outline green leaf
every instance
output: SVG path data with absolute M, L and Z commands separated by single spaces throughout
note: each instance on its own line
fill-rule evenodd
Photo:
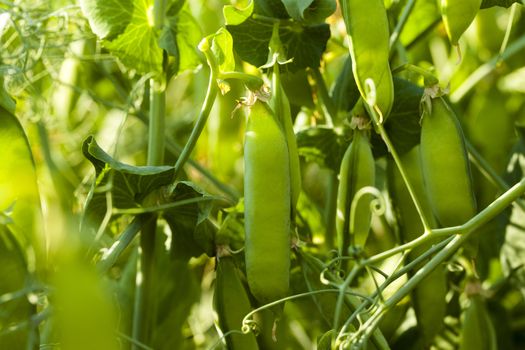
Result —
M 419 143 L 421 127 L 420 124 L 420 112 L 419 112 L 421 97 L 422 99 L 423 89 L 407 80 L 395 77 L 394 80 L 394 102 L 391 113 L 384 126 L 396 151 L 400 154 L 406 153 L 413 147 Z M 371 141 L 373 152 L 375 157 L 380 157 L 386 155 L 388 151 L 386 146 L 383 142 L 378 134 L 372 133 Z
M 507 8 L 511 6 L 512 4 L 521 2 L 519 1 L 521 0 L 483 0 L 481 4 L 481 9 L 488 8 L 496 6 L 504 7 Z
M 281 42 L 287 54 L 287 58 L 294 60 L 286 66 L 293 72 L 305 67 L 318 67 L 327 42 L 330 36 L 330 30 L 328 24 L 324 24 L 304 26 L 299 23 L 290 23 L 289 25 L 281 26 L 279 31 Z M 233 26 L 229 25 L 227 27 L 233 38 L 234 49 L 242 59 L 258 67 L 262 66 L 267 62 L 269 51 L 269 44 L 272 34 L 272 25 L 264 21 L 255 19 L 252 16 L 240 25 Z
M 305 10 L 312 4 L 313 0 L 281 0 L 283 3 L 289 15 L 295 20 L 300 21 L 304 19 L 303 15 Z
M 312 4 L 308 7 L 304 13 L 304 18 L 306 22 L 311 23 L 321 23 L 325 21 L 325 19 L 334 13 L 337 7 L 335 0 L 314 0 Z
M 211 35 L 211 50 L 215 58 L 221 72 L 227 72 L 235 70 L 235 59 L 233 53 L 233 40 L 231 35 L 226 29 L 222 27 L 215 34 Z
M 197 47 L 201 37 L 201 31 L 196 21 L 189 10 L 185 7 L 175 15 L 166 19 L 166 24 L 162 30 L 159 40 L 159 47 L 165 50 L 169 56 L 174 57 L 174 62 L 170 73 L 174 74 L 198 67 L 202 63 L 197 52 Z
M 276 18 L 279 19 L 285 19 L 289 18 L 289 16 L 284 5 L 281 0 L 254 0 L 254 13 L 259 14 L 263 16 Z
M 10 230 L 25 247 L 32 246 L 37 255 L 38 260 L 43 252 L 42 221 L 40 202 L 36 173 L 30 146 L 24 130 L 16 117 L 0 106 L 0 147 L 1 151 L 0 166 L 0 211 L 9 216 L 10 222 L 7 226 Z
M 105 187 L 110 184 L 111 179 L 112 184 L 109 190 L 111 191 L 113 209 L 141 208 L 146 197 L 162 187 L 171 183 L 173 176 L 173 167 L 167 166 L 133 166 L 122 163 L 114 159 L 100 148 L 93 137 L 89 136 L 84 142 L 82 147 L 82 151 L 85 157 L 93 164 L 96 174 L 96 179 L 87 202 L 85 211 L 84 224 L 92 225 L 96 228 L 101 222 L 107 210 L 106 199 L 106 191 Z
M 304 21 L 310 23 L 321 23 L 336 10 L 336 2 L 333 0 L 282 0 L 283 3 L 290 17 L 297 21 Z
M 345 148 L 344 146 L 348 144 L 341 135 L 336 134 L 334 130 L 330 128 L 318 127 L 312 127 L 299 132 L 297 135 L 297 141 L 299 154 L 304 157 L 309 161 L 312 161 L 338 172 L 340 164 Z
M 166 210 L 163 214 L 163 217 L 168 223 L 172 232 L 172 254 L 179 259 L 187 260 L 192 257 L 198 257 L 204 253 L 210 256 L 215 256 L 215 238 L 216 230 L 214 225 L 209 222 L 208 218 L 210 214 L 211 206 L 210 201 L 194 203 Z M 201 198 L 207 195 L 203 191 L 190 182 L 178 182 L 170 201 L 174 202 L 196 198 Z
M 149 1 L 145 0 L 134 0 L 132 4 L 133 6 L 133 13 L 132 17 L 124 32 L 113 40 L 109 41 L 107 40 L 103 42 L 104 46 L 120 59 L 124 65 L 131 69 L 135 70 L 140 74 L 145 74 L 153 72 L 162 72 L 162 67 L 163 55 L 162 50 L 158 45 L 159 34 L 150 22 L 148 15 Z M 129 3 L 126 7 L 130 7 Z
M 130 23 L 134 13 L 134 7 L 129 0 L 79 0 L 82 11 L 84 15 L 88 20 L 92 30 L 99 38 L 104 39 L 111 40 L 119 34 L 123 32 L 129 23 Z M 134 0 L 135 3 L 142 0 Z
M 223 14 L 225 21 L 225 25 L 237 25 L 242 23 L 252 15 L 254 8 L 254 1 L 250 1 L 250 3 L 244 8 L 240 9 L 232 5 L 225 5 L 223 8 Z

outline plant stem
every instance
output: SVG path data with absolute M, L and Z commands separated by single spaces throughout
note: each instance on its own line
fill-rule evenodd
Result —
M 151 97 L 150 108 L 149 126 L 148 145 L 147 164 L 151 166 L 163 165 L 164 159 L 165 143 L 164 145 L 165 135 L 165 109 L 166 105 L 165 94 L 165 89 L 161 86 L 162 83 L 155 79 L 150 79 L 150 93 Z
M 105 273 L 113 266 L 124 250 L 128 247 L 142 227 L 153 217 L 145 214 L 141 216 L 136 216 L 130 224 L 126 228 L 119 237 L 113 244 L 98 263 L 98 268 L 100 272 Z
M 134 339 L 145 344 L 149 344 L 151 330 L 154 325 L 155 315 L 154 298 L 151 297 L 154 285 L 153 278 L 157 221 L 157 217 L 153 216 L 152 220 L 145 223 L 142 228 L 138 258 L 137 268 L 135 298 L 132 335 Z M 162 71 L 161 76 L 150 79 L 150 109 L 148 143 L 147 164 L 151 166 L 163 165 L 165 148 L 164 142 L 165 138 L 165 111 L 166 107 L 165 88 L 165 72 Z M 154 26 L 156 30 L 160 30 L 164 24 L 165 14 L 165 0 L 155 0 L 153 10 Z M 138 346 L 134 343 L 132 349 L 137 350 Z
M 392 54 L 393 50 L 392 49 L 396 44 L 400 37 L 400 35 L 409 17 L 409 16 L 413 9 L 416 2 L 416 0 L 409 0 L 405 6 L 398 22 L 395 28 L 390 37 L 389 46 Z
M 450 94 L 450 100 L 454 103 L 456 103 L 463 99 L 473 88 L 479 82 L 498 67 L 501 62 L 508 59 L 525 48 L 525 34 L 512 43 L 503 53 L 495 55 L 492 59 L 475 70 L 469 77 L 465 79 L 461 85 Z
M 426 216 L 416 195 L 412 185 L 409 180 L 404 168 L 398 155 L 389 138 L 383 125 L 379 121 L 378 117 L 373 107 L 369 106 L 365 103 L 368 108 L 367 109 L 379 132 L 381 137 L 385 143 L 397 166 L 399 170 L 405 184 L 406 184 L 407 188 L 422 222 L 425 232 L 430 232 L 431 228 L 426 217 Z
M 218 92 L 216 81 L 217 74 L 212 67 L 207 90 L 203 106 L 202 107 L 196 123 L 191 133 L 189 138 L 176 162 L 174 172 L 174 180 L 176 180 L 180 174 L 184 165 L 188 159 L 196 144 L 205 126 Z
M 525 177 L 522 180 L 498 198 L 487 207 L 463 225 L 458 227 L 458 232 L 448 244 L 438 253 L 423 267 L 419 270 L 398 290 L 378 308 L 378 310 L 364 323 L 363 328 L 366 331 L 362 338 L 365 339 L 377 326 L 383 314 L 393 307 L 407 295 L 426 277 L 439 265 L 441 264 L 457 251 L 466 240 L 475 232 L 477 228 L 491 220 L 499 214 L 503 210 L 522 195 L 525 193 Z

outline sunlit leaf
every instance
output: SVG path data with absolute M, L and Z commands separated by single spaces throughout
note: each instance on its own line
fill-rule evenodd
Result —
M 152 24 L 148 14 L 150 3 L 146 0 L 134 0 L 132 4 L 127 5 L 129 8 L 133 4 L 133 14 L 129 23 L 124 31 L 114 39 L 110 41 L 104 41 L 104 46 L 119 58 L 128 68 L 133 69 L 142 74 L 162 71 L 162 63 L 163 57 L 162 50 L 158 45 L 158 33 Z
M 233 5 L 225 5 L 223 9 L 223 15 L 225 20 L 225 24 L 230 25 L 236 25 L 240 24 L 250 17 L 253 12 L 254 8 L 254 2 L 253 0 L 244 8 L 238 8 Z
M 143 0 L 79 0 L 80 5 L 83 12 L 90 24 L 92 31 L 100 38 L 110 40 L 119 34 L 123 32 L 132 19 L 134 10 L 134 3 L 137 3 Z

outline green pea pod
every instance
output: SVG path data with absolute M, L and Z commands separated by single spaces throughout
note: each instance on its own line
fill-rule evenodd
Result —
M 348 147 L 343 157 L 340 169 L 339 179 L 340 181 L 338 191 L 336 224 L 338 236 L 338 243 L 341 255 L 346 255 L 352 238 L 355 246 L 363 247 L 367 239 L 371 222 L 370 199 L 368 194 L 361 197 L 356 207 L 354 229 L 352 232 L 350 223 L 351 219 L 351 205 L 357 191 L 367 186 L 375 186 L 375 164 L 370 145 L 367 137 L 364 131 L 356 130 L 354 133 L 354 138 Z
M 289 101 L 281 85 L 279 64 L 275 63 L 273 67 L 272 80 L 272 88 L 273 94 L 271 102 L 272 108 L 282 125 L 285 134 L 288 147 L 288 151 L 290 168 L 291 201 L 292 207 L 292 211 L 295 212 L 296 207 L 301 189 L 301 180 L 300 163 L 297 143 L 293 127 L 291 112 Z
M 481 297 L 477 295 L 470 299 L 470 304 L 463 314 L 462 331 L 459 350 L 497 350 L 497 340 L 494 327 L 492 323 L 484 302 Z
M 424 347 L 429 347 L 435 336 L 440 332 L 444 325 L 444 320 L 446 313 L 446 304 L 447 284 L 444 266 L 440 266 L 427 277 L 411 292 L 411 298 Z M 395 162 L 390 158 L 388 164 L 388 173 L 389 187 L 399 226 L 402 241 L 407 242 L 415 239 L 424 233 L 424 227 L 421 219 Z M 416 146 L 410 151 L 400 156 L 401 162 L 409 181 L 413 188 L 431 229 L 438 226 L 434 217 L 425 187 L 421 168 L 420 147 Z M 435 242 L 429 242 L 413 249 L 408 256 L 408 262 L 415 259 L 431 247 Z
M 383 120 L 387 118 L 392 108 L 394 96 L 393 80 L 389 63 L 389 24 L 383 0 L 341 0 L 341 6 L 349 41 L 350 54 L 352 58 L 352 68 L 356 83 L 361 94 L 366 100 L 370 93 L 367 87 L 367 80 L 371 79 L 375 86 L 375 103 L 383 116 Z
M 424 108 L 422 119 L 421 140 L 421 161 L 423 176 L 433 211 L 441 225 L 447 227 L 462 225 L 476 214 L 476 201 L 474 195 L 470 169 L 462 128 L 455 114 L 442 97 L 431 98 L 431 108 Z M 471 239 L 466 248 L 468 255 L 475 255 L 477 243 Z
M 451 44 L 458 45 L 459 39 L 473 21 L 480 8 L 482 0 L 440 0 L 440 8 L 445 28 Z
M 250 108 L 246 130 L 244 148 L 245 176 L 244 180 L 245 230 L 245 251 L 247 278 L 250 289 L 259 302 L 266 303 L 287 296 L 289 285 L 290 251 L 290 218 L 291 214 L 290 187 L 290 170 L 288 148 L 285 136 L 274 114 L 267 104 L 257 100 Z
M 217 260 L 216 282 L 214 293 L 214 306 L 218 316 L 219 325 L 223 333 L 235 330 L 241 330 L 243 318 L 251 311 L 251 305 L 246 291 L 240 279 L 239 272 L 235 265 L 233 257 L 229 256 L 224 256 Z M 258 347 L 254 333 L 252 332 L 245 334 L 233 333 L 226 336 L 225 339 L 229 349 L 234 350 L 245 350 L 258 349 Z

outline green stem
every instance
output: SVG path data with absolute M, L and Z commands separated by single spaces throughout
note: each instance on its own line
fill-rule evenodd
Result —
M 218 74 L 218 79 L 226 80 L 231 79 L 240 80 L 245 84 L 247 88 L 253 91 L 257 91 L 264 85 L 264 81 L 259 77 L 249 74 L 241 72 L 233 71 L 231 72 L 222 72 Z
M 423 267 L 414 274 L 407 282 L 379 307 L 377 311 L 364 323 L 363 328 L 365 330 L 363 338 L 366 338 L 377 326 L 383 314 L 393 307 L 406 296 L 425 278 L 436 268 L 447 260 L 452 254 L 456 252 L 469 237 L 475 232 L 477 228 L 485 224 L 491 220 L 518 198 L 525 193 L 525 177 L 522 180 L 498 198 L 487 207 L 463 225 L 458 227 L 458 232 L 448 244 L 438 253 Z
M 154 262 L 157 222 L 155 215 L 152 220 L 147 222 L 143 225 L 140 237 L 140 244 L 136 280 L 135 300 L 133 320 L 133 330 L 132 335 L 134 339 L 145 344 L 149 344 L 151 331 L 155 317 L 154 299 L 151 295 L 154 287 L 153 276 L 155 260 Z M 165 72 L 163 71 L 160 77 L 150 78 L 150 110 L 148 134 L 148 143 L 147 164 L 151 166 L 163 165 L 165 148 L 165 111 L 166 107 L 165 86 Z M 164 24 L 165 14 L 165 0 L 155 0 L 153 10 L 154 26 L 156 30 L 160 30 Z M 138 350 L 137 344 L 133 344 L 131 349 Z
M 525 34 L 512 43 L 503 53 L 495 55 L 490 61 L 484 64 L 474 71 L 467 79 L 463 80 L 462 84 L 450 94 L 450 100 L 454 103 L 456 103 L 463 99 L 473 88 L 478 83 L 489 74 L 495 70 L 499 66 L 501 62 L 506 60 L 518 53 L 525 48 Z
M 419 215 L 421 219 L 425 232 L 430 232 L 431 227 L 430 226 L 428 220 L 416 195 L 412 185 L 409 180 L 401 161 L 386 132 L 383 125 L 379 121 L 378 117 L 373 107 L 367 108 L 367 109 L 379 132 L 381 137 L 385 143 L 396 164 L 405 183 Z
M 178 177 L 195 146 L 205 126 L 217 95 L 218 89 L 216 82 L 217 74 L 212 67 L 207 90 L 203 106 L 202 107 L 196 123 L 191 133 L 189 138 L 176 162 L 174 172 L 175 181 Z
M 164 159 L 165 143 L 164 145 L 165 135 L 165 106 L 166 108 L 165 89 L 160 85 L 163 84 L 155 79 L 150 79 L 150 93 L 151 97 L 150 108 L 149 126 L 148 145 L 147 164 L 151 166 L 163 165 Z
M 131 243 L 141 229 L 152 217 L 150 216 L 136 216 L 130 224 L 126 228 L 119 237 L 113 244 L 98 263 L 97 266 L 100 272 L 104 273 L 108 271 L 115 263 L 123 252 Z
M 402 13 L 401 13 L 399 21 L 397 23 L 395 28 L 390 37 L 389 46 L 392 54 L 393 50 L 393 48 L 396 44 L 400 37 L 402 31 L 409 17 L 409 16 L 413 9 L 416 2 L 416 0 L 409 0 L 405 6 Z
M 502 55 L 506 48 L 507 48 L 510 37 L 510 36 L 514 22 L 517 10 L 517 4 L 513 4 L 511 8 L 510 14 L 508 20 L 508 22 L 504 38 L 502 44 L 500 48 L 499 54 Z

